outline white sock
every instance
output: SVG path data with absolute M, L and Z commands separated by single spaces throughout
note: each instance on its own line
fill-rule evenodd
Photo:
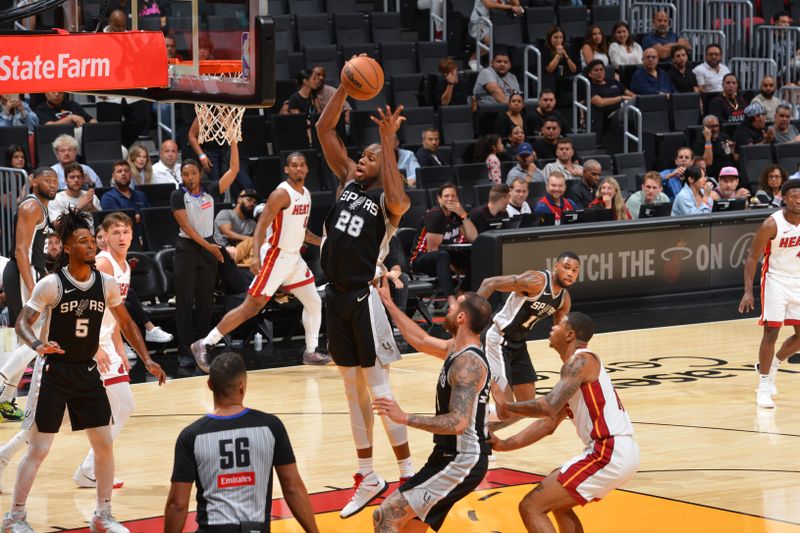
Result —
M 100 515 L 104 511 L 110 513 L 111 507 L 111 499 L 97 499 L 97 507 L 94 515 Z
M 400 471 L 400 477 L 410 477 L 414 475 L 414 470 L 412 461 L 411 457 L 409 457 L 404 459 L 398 460 L 398 464 Z
M 23 430 L 14 435 L 11 440 L 0 448 L 0 460 L 6 464 L 12 460 L 14 455 L 16 455 L 21 449 L 26 448 L 29 444 L 29 433 L 27 430 Z
M 203 341 L 204 344 L 210 346 L 214 346 L 222 339 L 223 335 L 215 326 L 208 334 Z
M 367 458 L 358 458 L 358 473 L 366 477 L 369 474 L 373 472 L 373 457 Z
M 759 373 L 759 383 L 762 384 L 768 384 L 769 382 L 769 374 L 763 374 Z
M 771 379 L 774 380 L 774 378 L 778 370 L 780 365 L 782 362 L 777 356 L 773 356 L 772 362 L 771 363 L 770 370 L 769 374 Z

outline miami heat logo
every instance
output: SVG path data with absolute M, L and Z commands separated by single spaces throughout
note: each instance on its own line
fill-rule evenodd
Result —
M 352 211 L 356 210 L 363 205 L 366 200 L 366 196 L 359 196 L 356 200 L 349 205 L 348 209 Z
M 80 317 L 82 316 L 84 311 L 88 308 L 89 304 L 89 301 L 85 299 L 82 299 L 78 305 L 77 309 L 75 309 L 75 316 Z

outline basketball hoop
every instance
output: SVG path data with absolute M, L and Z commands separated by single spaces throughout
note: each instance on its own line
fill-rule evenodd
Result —
M 194 105 L 199 127 L 198 141 L 202 143 L 214 141 L 221 145 L 229 144 L 234 141 L 241 142 L 242 138 L 241 131 L 241 124 L 244 112 L 246 108 L 241 106 L 217 104 L 197 103 Z M 222 61 L 206 60 L 200 62 L 200 69 L 203 79 L 211 80 L 229 81 L 242 78 L 242 61 Z

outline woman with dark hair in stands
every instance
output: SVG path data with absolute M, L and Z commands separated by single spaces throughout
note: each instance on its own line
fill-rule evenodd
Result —
M 609 176 L 602 179 L 597 189 L 596 196 L 594 200 L 587 206 L 587 209 L 607 209 L 612 210 L 613 216 L 613 220 L 630 220 L 632 217 L 626 206 L 618 181 L 614 178 Z
M 502 183 L 502 178 L 501 163 L 499 157 L 504 151 L 504 147 L 501 138 L 496 134 L 488 134 L 478 139 L 475 146 L 474 162 L 485 162 L 488 168 L 489 180 L 493 183 Z
M 563 31 L 559 26 L 553 25 L 547 30 L 545 38 L 545 45 L 541 50 L 541 64 L 544 65 L 544 69 L 547 74 L 553 77 L 554 81 L 553 86 L 562 99 L 565 94 L 572 92 L 571 80 L 578 71 L 578 68 L 575 62 L 569 55 L 567 48 L 567 39 Z
M 29 173 L 30 169 L 24 149 L 21 145 L 12 144 L 7 147 L 4 159 L 4 166 L 8 168 L 13 168 L 23 170 Z
M 502 155 L 501 159 L 507 161 L 515 161 L 517 156 L 517 150 L 521 144 L 525 142 L 526 138 L 525 130 L 520 126 L 514 126 L 508 136 L 505 144 L 504 153 Z
M 522 92 L 517 91 L 513 91 L 509 97 L 507 106 L 507 110 L 503 113 L 499 114 L 495 122 L 494 132 L 503 138 L 507 138 L 515 127 L 519 127 L 523 128 L 523 135 L 527 119 L 524 101 Z
M 758 204 L 773 207 L 781 207 L 783 203 L 781 192 L 782 185 L 787 181 L 788 177 L 787 171 L 778 165 L 770 165 L 764 169 L 759 178 L 759 190 L 755 193 L 755 198 L 758 202 Z
M 434 107 L 453 105 L 463 105 L 467 104 L 467 99 L 471 91 L 464 81 L 459 79 L 458 67 L 456 62 L 450 57 L 441 60 L 438 67 L 440 74 L 437 80 L 434 102 Z
M 317 84 L 315 78 L 319 75 L 314 75 L 313 70 L 302 69 L 295 77 L 294 80 L 297 86 L 297 91 L 291 95 L 281 108 L 280 114 L 301 114 L 307 116 L 316 111 Z
M 585 42 L 581 49 L 581 67 L 584 68 L 591 62 L 595 60 L 601 61 L 605 67 L 609 65 L 608 47 L 601 27 L 597 25 L 592 25 L 587 28 L 585 36 Z
M 609 46 L 609 60 L 612 66 L 618 68 L 624 65 L 642 65 L 643 51 L 640 45 L 632 39 L 630 28 L 627 23 L 623 21 L 619 21 L 614 26 L 612 30 L 611 43 Z

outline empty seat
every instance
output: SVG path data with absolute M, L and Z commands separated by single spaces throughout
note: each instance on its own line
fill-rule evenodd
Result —
M 384 108 L 389 102 L 388 93 L 391 89 L 390 82 L 386 81 L 382 90 L 373 98 L 369 100 L 355 100 L 351 101 L 353 109 L 370 111 L 374 114 L 377 107 Z
M 306 116 L 298 114 L 292 114 L 288 115 L 272 115 L 271 121 L 273 140 L 273 149 L 277 152 L 285 150 L 294 150 L 305 149 L 309 147 L 308 127 L 306 121 Z
M 396 42 L 392 43 L 382 42 L 379 46 L 381 57 L 381 64 L 385 73 L 393 75 L 408 74 L 416 73 L 416 61 L 413 47 L 413 43 Z
M 291 51 L 295 49 L 294 38 L 294 23 L 291 15 L 286 14 L 284 15 L 273 15 L 275 34 L 275 44 L 276 50 L 285 49 L 283 50 Z
M 581 37 L 585 34 L 588 23 L 588 13 L 586 8 L 582 6 L 569 6 L 559 5 L 557 8 L 557 14 L 560 26 L 564 32 L 566 38 L 576 38 Z
M 371 120 L 374 111 L 367 109 L 359 110 L 357 109 L 352 111 L 350 116 L 351 126 L 351 131 L 356 145 L 362 148 L 374 143 L 380 143 L 380 137 L 378 125 Z
M 339 54 L 335 45 L 317 45 L 313 46 L 308 46 L 304 47 L 304 54 L 305 68 L 309 69 L 314 66 L 319 65 L 325 68 L 327 77 L 329 72 L 331 75 L 326 78 L 326 82 L 338 86 L 339 76 L 334 74 L 341 70 L 341 63 Z M 334 84 L 334 78 L 337 83 Z
M 279 15 L 284 15 L 288 14 L 288 10 L 287 10 L 283 0 L 268 0 L 268 14 L 274 18 Z
M 416 174 L 417 183 L 416 184 L 417 188 L 425 188 L 429 189 L 437 187 L 445 183 L 451 182 L 455 181 L 451 167 L 447 166 L 437 166 L 435 167 L 421 167 L 417 169 Z
M 595 153 L 597 150 L 597 139 L 595 133 L 582 133 L 578 134 L 571 134 L 567 137 L 572 140 L 575 152 L 581 156 Z M 587 159 L 587 157 L 583 157 L 583 159 Z
M 471 107 L 467 105 L 442 106 L 439 111 L 439 115 L 441 126 L 440 130 L 442 138 L 441 142 L 451 143 L 458 140 L 474 140 L 475 136 L 473 128 L 473 119 Z
M 670 98 L 672 121 L 672 126 L 675 131 L 682 131 L 691 126 L 699 125 L 701 120 L 700 106 L 701 102 L 699 93 L 673 93 Z
M 452 150 L 451 158 L 452 164 L 457 165 L 469 163 L 474 163 L 474 154 L 476 141 L 472 139 L 463 139 L 461 140 L 457 140 L 450 143 Z
M 775 145 L 776 157 L 777 164 L 791 174 L 797 170 L 800 163 L 800 143 L 792 142 Z
M 394 106 L 402 105 L 407 108 L 414 108 L 419 107 L 421 91 L 423 86 L 424 74 L 407 74 L 403 75 L 391 75 L 391 84 L 392 98 Z
M 524 35 L 524 19 L 521 17 L 513 17 L 507 12 L 495 10 L 490 10 L 490 17 L 493 27 L 493 36 L 495 45 L 509 45 L 514 46 L 523 44 L 525 42 Z
M 592 12 L 593 24 L 598 25 L 603 30 L 603 34 L 610 37 L 613 27 L 620 18 L 620 5 L 593 5 Z
M 93 160 L 90 166 L 100 179 L 104 186 L 110 186 L 114 163 L 120 159 L 118 158 L 110 160 Z
M 453 168 L 457 179 L 457 183 L 465 188 L 465 189 L 473 187 L 475 185 L 481 185 L 489 183 L 488 168 L 486 164 L 482 162 L 478 162 L 476 163 L 472 163 L 456 165 Z
M 103 160 L 120 159 L 122 156 L 122 124 L 119 122 L 100 122 L 96 123 L 85 123 L 82 129 L 82 146 L 84 159 L 90 166 L 94 160 Z
M 355 55 L 366 54 L 380 63 L 380 58 L 379 51 L 376 44 L 369 42 L 363 42 L 359 43 L 340 43 L 341 55 L 343 59 L 343 62 Z M 389 76 L 386 72 L 384 76 Z
M 254 185 L 260 198 L 266 198 L 276 188 L 279 183 L 283 181 L 283 169 L 280 156 L 266 156 L 255 158 L 251 161 L 251 167 Z
M 370 16 L 370 23 L 373 42 L 380 43 L 384 43 L 399 42 L 403 40 L 401 31 L 402 25 L 401 20 L 401 16 L 399 12 L 373 12 Z
M 740 167 L 744 172 L 741 178 L 741 184 L 745 185 L 749 184 L 757 186 L 760 175 L 766 167 L 774 163 L 772 149 L 772 145 L 768 144 L 754 145 L 741 146 L 738 149 L 740 156 Z
M 648 170 L 645 163 L 645 156 L 643 152 L 635 152 L 633 153 L 627 153 L 615 154 L 613 157 L 617 175 L 626 175 L 626 184 L 620 184 L 625 190 L 632 191 L 636 190 L 636 175 L 643 174 Z
M 333 43 L 333 33 L 331 24 L 326 14 L 308 14 L 296 18 L 296 33 L 297 37 L 296 41 L 301 49 L 306 46 L 313 45 L 327 45 Z
M 368 20 L 363 13 L 341 13 L 333 12 L 334 30 L 336 41 L 339 45 L 362 43 L 366 43 L 370 42 L 370 32 Z
M 546 7 L 526 7 L 525 17 L 525 21 L 527 33 L 527 41 L 535 45 L 540 40 L 544 40 L 548 28 L 556 22 L 554 7 L 548 6 Z
M 686 141 L 682 131 L 672 131 L 669 112 L 669 98 L 665 95 L 646 95 L 637 97 L 635 105 L 642 112 L 643 136 L 643 148 L 645 153 L 648 168 L 661 168 L 674 159 L 677 148 L 684 146 Z
M 311 14 L 320 14 L 325 12 L 322 4 L 322 0 L 289 0 L 288 3 L 289 13 L 295 15 L 302 15 L 301 18 Z
M 354 12 L 358 11 L 356 3 L 356 0 L 326 0 L 326 11 L 333 14 L 338 13 L 345 13 Z
M 31 158 L 31 154 L 29 153 L 28 132 L 28 128 L 25 126 L 8 126 L 4 127 L 0 127 L 0 154 L 5 154 L 5 153 L 9 145 L 17 145 L 22 147 L 26 157 L 26 161 L 30 166 Z M 4 166 L 5 162 L 3 160 L 0 164 Z
M 439 62 L 448 55 L 447 47 L 447 43 L 443 41 L 417 41 L 416 46 L 419 72 L 426 74 L 437 74 Z
M 175 185 L 168 183 L 157 183 L 155 184 L 143 184 L 137 185 L 137 190 L 138 190 L 145 194 L 152 207 L 166 207 L 170 205 L 170 198 L 175 189 Z
M 151 207 L 142 209 L 140 212 L 146 248 L 152 251 L 157 251 L 169 247 L 175 247 L 178 238 L 179 227 L 173 215 L 170 207 Z
M 481 136 L 495 132 L 495 125 L 497 118 L 501 113 L 505 113 L 508 108 L 507 104 L 491 103 L 479 103 L 475 115 L 475 128 L 479 136 Z
M 405 109 L 403 113 L 406 119 L 402 125 L 398 135 L 403 144 L 410 144 L 417 145 L 422 143 L 422 132 L 427 128 L 436 127 L 436 115 L 432 107 L 420 107 L 416 108 Z
M 39 126 L 35 128 L 35 136 L 36 160 L 39 165 L 50 166 L 56 163 L 57 160 L 51 143 L 60 135 L 67 134 L 74 137 L 74 126 L 71 124 L 62 125 L 56 124 Z

